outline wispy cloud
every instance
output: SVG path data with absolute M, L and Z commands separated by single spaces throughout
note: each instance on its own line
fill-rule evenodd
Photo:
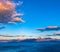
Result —
M 60 30 L 60 27 L 58 26 L 49 26 L 45 28 L 39 28 L 36 30 L 45 31 L 51 31 L 54 30 L 52 31 Z
M 0 35 L 2 37 L 20 37 L 16 35 L 17 36 L 9 35 Z
M 60 36 L 60 32 L 55 32 L 54 35 L 59 36 Z

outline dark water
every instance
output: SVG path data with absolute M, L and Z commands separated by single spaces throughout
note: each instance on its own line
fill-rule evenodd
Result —
M 0 52 L 60 52 L 60 42 L 12 42 L 4 43 L 0 42 Z

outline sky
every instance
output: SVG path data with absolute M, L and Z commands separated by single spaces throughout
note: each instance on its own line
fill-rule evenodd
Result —
M 0 34 L 14 35 L 19 35 L 32 36 L 38 36 L 46 34 L 51 34 L 51 32 L 54 33 L 55 31 L 52 32 L 53 31 L 48 32 L 41 32 L 36 30 L 36 28 L 44 28 L 48 26 L 60 26 L 60 0 L 14 0 L 12 1 L 16 2 L 20 1 L 24 3 L 22 5 L 17 7 L 16 11 L 19 13 L 20 12 L 24 14 L 21 18 L 25 21 L 25 22 L 14 24 L 5 24 L 5 28 L 0 30 Z

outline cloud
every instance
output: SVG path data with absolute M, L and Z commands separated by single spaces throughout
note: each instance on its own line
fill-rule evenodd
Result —
M 17 22 L 24 22 L 24 20 L 20 19 L 22 18 L 17 17 L 12 19 L 14 20 L 12 21 Z
M 59 36 L 60 36 L 60 32 L 55 32 L 54 35 Z
M 58 26 L 49 26 L 46 28 L 58 28 Z
M 56 26 L 49 26 L 45 29 L 48 30 L 60 30 L 60 27 Z
M 45 31 L 45 28 L 37 28 L 37 30 L 44 31 Z
M 15 22 L 11 22 L 13 21 L 9 22 L 7 23 L 9 24 L 15 24 Z
M 23 16 L 24 15 L 20 13 L 18 14 L 16 10 L 17 4 L 17 3 L 12 2 L 9 0 L 0 0 L 0 23 L 5 24 L 13 24 L 19 22 L 17 21 L 21 22 L 25 21 L 19 17 Z M 20 1 L 19 4 L 21 3 Z M 17 17 L 18 17 L 18 18 L 17 19 Z
M 60 30 L 60 27 L 56 26 L 49 26 L 45 28 L 39 28 L 36 30 L 45 31 L 51 31 L 54 30 L 52 31 Z
M 20 37 L 16 35 L 17 36 L 9 35 L 0 35 L 2 37 Z

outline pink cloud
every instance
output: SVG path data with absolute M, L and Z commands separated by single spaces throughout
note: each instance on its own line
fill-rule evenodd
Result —
M 11 24 L 17 23 L 17 21 L 23 22 L 24 20 L 19 17 L 23 16 L 23 14 L 19 13 L 18 14 L 16 10 L 17 4 L 17 3 L 12 2 L 9 0 L 0 0 L 0 23 L 4 24 L 8 24 L 11 23 L 9 24 L 13 23 Z M 20 2 L 18 2 L 18 4 L 23 4 Z M 18 18 L 17 19 L 17 17 L 18 17 Z

